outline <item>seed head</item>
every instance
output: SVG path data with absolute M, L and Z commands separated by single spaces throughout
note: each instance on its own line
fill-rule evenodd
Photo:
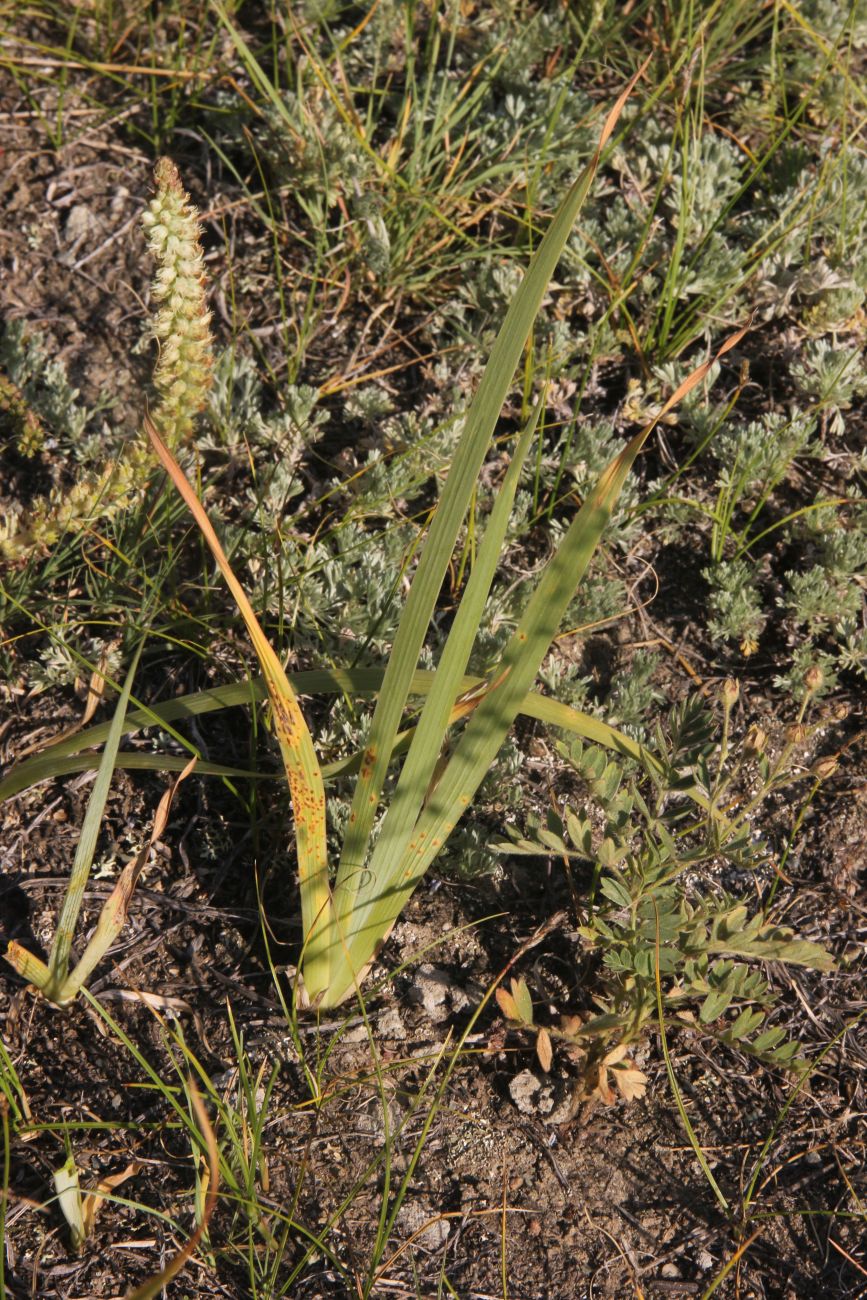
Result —
M 812 774 L 821 780 L 825 780 L 832 776 L 838 767 L 839 759 L 837 755 L 830 755 L 819 759 L 812 765 L 811 770 Z
M 153 418 L 170 446 L 176 446 L 190 433 L 194 417 L 204 404 L 211 380 L 212 350 L 209 312 L 206 305 L 204 286 L 205 279 L 198 214 L 183 186 L 175 164 L 169 158 L 160 158 L 154 172 L 157 191 L 142 219 L 149 247 L 158 264 L 152 287 L 152 296 L 161 305 L 151 330 L 161 347 L 153 381 L 161 399 Z
M 807 727 L 802 723 L 792 723 L 787 726 L 784 733 L 786 742 L 791 745 L 800 745 L 807 739 Z
M 728 709 L 733 708 L 739 697 L 739 683 L 733 678 L 729 677 L 724 682 L 721 688 L 721 695 L 724 706 Z
M 744 754 L 748 757 L 754 757 L 759 755 L 764 751 L 767 741 L 767 734 L 762 727 L 754 723 L 746 733 L 743 744 L 743 748 Z
M 804 683 L 806 688 L 809 693 L 814 694 L 822 685 L 824 678 L 821 668 L 817 665 L 812 665 L 806 672 L 804 676 Z

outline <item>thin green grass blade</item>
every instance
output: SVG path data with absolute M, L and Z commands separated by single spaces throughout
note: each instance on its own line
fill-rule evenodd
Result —
M 44 994 L 50 998 L 58 994 L 66 981 L 73 935 L 82 904 L 85 889 L 92 865 L 120 743 L 123 736 L 124 722 L 133 682 L 144 643 L 142 639 L 135 652 L 108 732 L 105 746 L 87 808 L 76 851 L 69 884 L 49 958 L 49 980 Z
M 449 725 L 453 707 L 460 693 L 466 668 L 500 558 L 522 470 L 545 402 L 542 394 L 516 445 L 513 456 L 494 503 L 477 557 L 451 629 L 378 838 L 368 869 L 374 875 L 389 870 L 388 863 L 401 857 L 430 785 Z M 335 909 L 339 928 L 351 911 L 360 883 L 360 873 L 356 871 L 347 877 L 339 874 L 335 889 Z
M 96 967 L 119 936 L 126 922 L 130 901 L 138 879 L 146 865 L 154 844 L 164 833 L 177 789 L 195 767 L 197 759 L 189 759 L 177 780 L 161 797 L 153 822 L 150 835 L 134 860 L 124 867 L 110 896 L 102 908 L 97 925 L 77 964 L 67 977 L 58 995 L 58 999 L 63 1005 L 73 1001 Z
M 704 1174 L 718 1201 L 723 1213 L 729 1213 L 729 1205 L 711 1170 L 700 1143 L 687 1113 L 671 1060 L 667 1039 L 660 970 L 660 942 L 658 909 L 654 900 L 656 927 L 655 950 L 655 978 L 656 1000 L 661 1042 L 667 1072 L 674 1098 L 691 1146 Z
M 392 751 L 417 663 L 437 600 L 476 481 L 517 366 L 556 265 L 595 176 L 603 150 L 643 68 L 632 79 L 606 118 L 594 156 L 570 189 L 545 234 L 510 305 L 495 342 L 479 386 L 466 415 L 464 431 L 430 527 L 395 638 L 372 723 L 353 802 L 337 876 L 341 881 L 362 870 Z
M 68 737 L 14 766 L 0 783 L 0 803 L 44 781 L 72 773 L 98 768 L 99 756 L 85 752 L 105 743 L 111 723 L 101 723 Z M 210 689 L 175 698 L 149 708 L 127 712 L 123 735 L 129 735 L 145 728 L 267 699 L 267 686 L 261 676 L 248 681 Z M 520 713 L 549 725 L 560 728 L 629 757 L 652 763 L 654 758 L 633 739 L 603 721 L 550 698 L 531 691 L 521 703 Z M 384 669 L 377 668 L 309 670 L 288 675 L 298 694 L 341 694 L 345 692 L 359 696 L 374 696 L 381 687 Z M 188 760 L 178 755 L 119 753 L 115 765 L 132 770 L 182 770 Z M 197 774 L 242 779 L 280 779 L 281 773 L 249 771 L 202 760 L 197 765 Z M 418 669 L 413 675 L 410 694 L 418 698 L 427 696 L 437 674 Z M 325 779 L 345 774 L 359 765 L 359 753 L 321 767 Z M 460 693 L 478 690 L 486 685 L 484 678 L 467 674 L 460 680 Z M 401 734 L 393 756 L 404 749 L 414 733 L 411 728 Z
M 38 755 L 14 769 L 0 787 L 0 801 L 49 779 L 98 769 L 99 756 L 91 754 L 73 754 L 72 755 L 45 757 Z M 181 772 L 190 760 L 186 757 L 156 752 L 142 753 L 120 752 L 116 758 L 115 769 L 128 771 Z M 235 767 L 202 760 L 197 766 L 197 775 L 206 775 L 235 780 L 286 780 L 283 772 L 263 771 Z M 5 782 L 10 782 L 8 790 Z
M 359 891 L 353 914 L 344 930 L 341 954 L 332 961 L 333 980 L 325 1005 L 336 1005 L 348 995 L 421 878 L 472 801 L 516 717 L 578 585 L 587 568 L 638 453 L 657 422 L 703 379 L 712 364 L 711 360 L 696 368 L 671 396 L 655 419 L 634 437 L 604 471 L 592 493 L 588 496 L 542 575 L 505 650 L 493 682 L 470 719 L 445 770 L 414 827 L 402 860 L 386 862 L 387 871 L 366 874 Z M 726 341 L 713 360 L 717 360 L 743 337 L 743 329 Z

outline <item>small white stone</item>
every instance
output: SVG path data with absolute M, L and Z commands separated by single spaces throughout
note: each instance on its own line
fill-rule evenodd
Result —
M 72 207 L 67 218 L 64 230 L 64 238 L 67 243 L 73 244 L 84 239 L 97 224 L 92 212 L 86 205 L 79 204 Z
M 377 1026 L 377 1033 L 387 1039 L 402 1040 L 406 1038 L 407 1032 L 397 1008 L 388 1008 L 379 1018 Z
M 410 993 L 411 1001 L 421 1005 L 434 1023 L 438 1023 L 446 1019 L 449 1013 L 446 1003 L 451 982 L 448 975 L 426 962 L 419 968 Z
M 397 1222 L 407 1238 L 418 1232 L 419 1236 L 414 1237 L 414 1242 L 429 1249 L 435 1249 L 443 1245 L 449 1236 L 450 1225 L 447 1220 L 435 1218 L 428 1208 L 417 1202 L 408 1202 L 403 1205 L 397 1216 Z M 429 1225 L 419 1232 L 425 1224 Z
M 509 1085 L 509 1092 L 516 1107 L 522 1114 L 535 1114 L 538 1106 L 538 1100 L 537 1095 L 540 1091 L 542 1085 L 530 1070 L 525 1070 L 513 1077 Z

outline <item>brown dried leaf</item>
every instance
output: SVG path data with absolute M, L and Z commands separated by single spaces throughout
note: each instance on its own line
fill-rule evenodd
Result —
M 517 1006 L 513 997 L 508 991 L 501 987 L 498 987 L 495 992 L 496 999 L 502 1013 L 509 1020 L 518 1022 L 520 1019 Z
M 82 1201 L 82 1217 L 86 1237 L 91 1235 L 95 1218 L 105 1199 L 114 1189 L 136 1175 L 145 1166 L 134 1160 L 122 1171 L 116 1174 L 105 1177 L 97 1184 L 96 1188 L 85 1195 Z
M 610 1106 L 614 1104 L 616 1100 L 616 1094 L 609 1085 L 608 1078 L 608 1069 L 603 1063 L 599 1068 L 598 1073 L 598 1082 L 596 1091 L 601 1099 L 606 1105 Z
M 550 1071 L 553 1058 L 552 1044 L 550 1035 L 545 1028 L 540 1028 L 536 1040 L 536 1053 L 540 1064 L 543 1070 L 547 1073 Z
M 649 1078 L 631 1062 L 624 1062 L 624 1067 L 615 1068 L 612 1072 L 614 1083 L 626 1102 L 641 1099 L 645 1094 Z
M 577 1037 L 580 1033 L 583 1027 L 583 1021 L 581 1017 L 577 1015 L 561 1015 L 560 1020 L 560 1027 L 563 1033 L 568 1035 Z

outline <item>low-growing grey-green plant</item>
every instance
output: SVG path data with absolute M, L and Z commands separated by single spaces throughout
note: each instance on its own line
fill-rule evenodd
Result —
M 778 996 L 766 967 L 777 961 L 827 971 L 834 963 L 825 949 L 778 922 L 751 897 L 734 893 L 752 873 L 773 877 L 775 850 L 753 827 L 761 807 L 775 792 L 815 780 L 816 765 L 805 769 L 799 755 L 811 732 L 802 720 L 809 703 L 822 688 L 822 673 L 813 665 L 797 720 L 788 726 L 780 751 L 769 757 L 767 735 L 755 725 L 736 743 L 730 723 L 739 688 L 732 678 L 722 686 L 722 724 L 698 696 L 674 709 L 642 757 L 628 761 L 578 739 L 557 745 L 561 756 L 578 778 L 586 799 L 512 834 L 500 847 L 506 853 L 548 854 L 585 867 L 590 874 L 589 903 L 578 929 L 586 960 L 599 968 L 593 983 L 593 1011 L 564 1008 L 560 1022 L 536 1022 L 528 987 L 499 997 L 509 1022 L 543 1036 L 540 1060 L 549 1069 L 552 1040 L 582 1062 L 590 1091 L 598 1089 L 600 1062 L 613 1071 L 633 1069 L 626 1055 L 657 1022 L 660 994 L 667 1028 L 677 1026 L 734 1046 L 768 1065 L 800 1070 L 807 1064 L 783 1023 L 773 1023 Z
M 867 377 L 863 370 L 863 358 L 861 348 L 837 348 L 826 337 L 806 342 L 802 355 L 792 366 L 792 375 L 800 391 L 815 402 L 830 432 L 839 435 L 845 431 L 844 411 L 850 409 L 854 400 L 867 394 Z
M 717 483 L 717 499 L 712 518 L 711 559 L 719 564 L 733 543 L 739 556 L 747 551 L 754 533 L 756 521 L 771 495 L 789 470 L 797 456 L 806 453 L 814 422 L 802 416 L 787 418 L 780 413 L 769 413 L 743 427 L 732 421 L 715 436 L 710 449 L 720 468 Z M 737 511 L 739 524 L 736 529 L 732 522 Z
M 41 453 L 50 453 L 52 465 L 48 491 L 24 501 L 13 500 L 0 504 L 0 555 L 8 562 L 23 564 L 53 545 L 69 530 L 74 531 L 93 518 L 117 508 L 116 498 L 123 499 L 129 484 L 124 480 L 117 491 L 112 489 L 121 477 L 110 460 L 95 471 L 90 467 L 96 451 L 103 462 L 99 439 L 105 439 L 106 423 L 97 419 L 101 411 L 84 406 L 60 362 L 50 356 L 43 336 L 14 320 L 5 324 L 0 341 L 0 410 L 10 427 L 6 443 L 33 464 Z M 56 477 L 69 459 L 78 467 L 79 475 L 70 488 Z
M 755 582 L 755 571 L 745 559 L 720 562 L 703 570 L 702 574 L 710 586 L 708 631 L 718 641 L 737 640 L 744 655 L 749 656 L 757 650 L 760 636 L 767 619 L 762 595 Z

